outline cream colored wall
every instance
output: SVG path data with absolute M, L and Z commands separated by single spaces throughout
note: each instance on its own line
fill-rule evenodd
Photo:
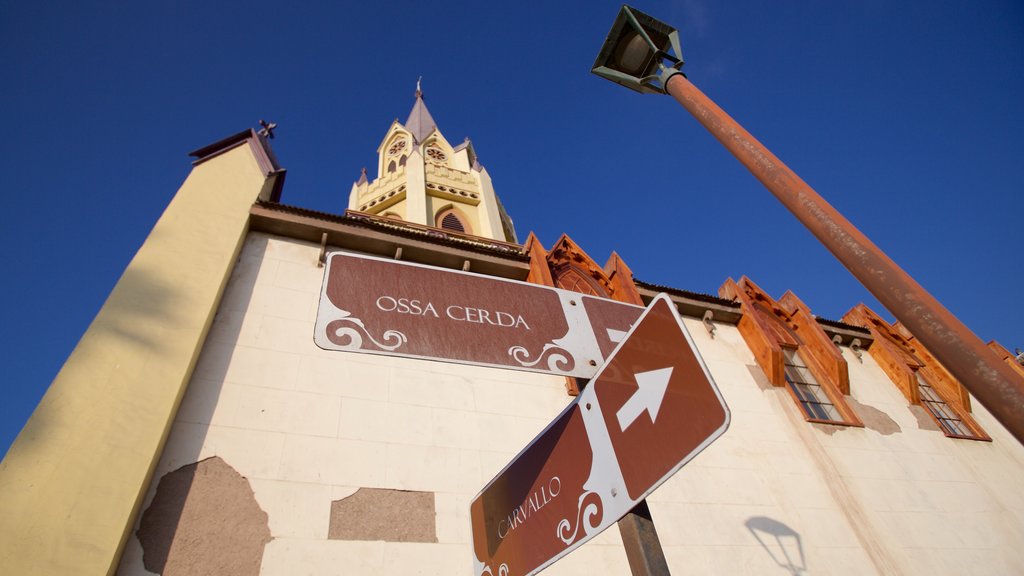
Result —
M 568 403 L 561 378 L 511 371 L 321 350 L 311 340 L 323 273 L 316 265 L 319 246 L 252 233 L 247 240 L 157 468 L 156 477 L 215 454 L 249 479 L 274 537 L 264 552 L 262 574 L 352 574 L 469 573 L 471 553 L 468 508 L 474 494 Z M 872 429 L 832 428 L 808 424 L 784 389 L 770 388 L 735 327 L 720 324 L 713 339 L 695 319 L 685 321 L 732 411 L 730 431 L 649 497 L 650 505 L 670 568 L 677 574 L 1018 574 L 1023 555 L 1009 544 L 1021 541 L 1024 458 L 1021 448 L 982 413 L 978 417 L 997 440 L 991 444 L 947 439 L 936 431 L 917 429 L 916 420 L 868 355 L 862 364 L 850 358 L 853 397 L 891 415 L 903 431 L 886 436 Z M 354 493 L 360 486 L 434 492 L 438 544 L 326 540 L 331 502 Z M 544 574 L 629 574 L 618 531 L 613 528 L 549 568 Z M 143 575 L 140 544 L 131 537 L 119 574 Z
M 784 390 L 771 388 L 736 328 L 719 324 L 713 339 L 698 320 L 684 320 L 730 409 L 732 421 L 726 434 L 660 488 L 648 500 L 670 568 L 676 573 L 695 574 L 838 574 L 859 575 L 879 573 L 854 530 L 843 505 L 828 488 L 826 478 L 805 445 L 800 431 L 808 426 L 801 417 L 797 423 L 785 416 L 794 406 Z M 789 573 L 778 564 L 787 563 L 787 553 L 793 562 Z
M 324 270 L 316 266 L 320 246 L 252 234 L 247 240 L 157 468 L 155 478 L 192 462 L 217 455 L 250 481 L 259 505 L 267 512 L 273 538 L 264 553 L 262 574 L 337 574 L 340 566 L 350 574 L 455 574 L 472 572 L 468 510 L 472 497 L 569 402 L 562 377 L 370 355 L 320 350 L 312 342 L 313 324 Z M 326 540 L 331 501 L 346 497 L 362 486 L 434 492 L 438 544 Z M 617 532 L 610 531 L 548 572 L 555 574 L 592 574 L 596 566 L 614 573 L 629 573 Z M 132 535 L 118 574 L 145 575 L 140 542 Z M 146 499 L 146 506 L 155 494 L 155 480 Z
M 884 412 L 900 426 L 901 433 L 884 435 L 867 429 L 847 430 L 830 435 L 814 434 L 878 538 L 886 544 L 900 571 L 910 574 L 1024 574 L 1024 554 L 1020 546 L 1024 539 L 1024 448 L 974 400 L 974 416 L 994 441 L 990 443 L 946 438 L 941 432 L 923 428 L 903 397 L 867 352 L 858 360 L 848 349 L 842 349 L 850 367 L 851 393 L 859 402 Z M 929 428 L 935 425 L 922 409 L 915 408 Z
M 13 575 L 106 574 L 117 566 L 120 549 L 144 492 L 205 334 L 247 228 L 248 210 L 266 181 L 249 146 L 245 144 L 195 167 L 132 261 L 0 465 L 0 572 Z

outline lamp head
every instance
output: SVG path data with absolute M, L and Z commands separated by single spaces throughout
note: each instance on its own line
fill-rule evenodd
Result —
M 624 4 L 619 12 L 592 68 L 592 73 L 642 93 L 664 93 L 664 86 L 670 76 L 678 73 L 683 63 L 677 30 L 667 24 Z

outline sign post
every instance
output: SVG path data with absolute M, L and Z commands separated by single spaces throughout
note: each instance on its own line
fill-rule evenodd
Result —
M 476 575 L 507 576 L 534 574 L 597 535 L 618 520 L 726 430 L 730 420 L 729 411 L 670 299 L 662 293 L 649 305 L 583 392 L 483 489 L 470 506 Z

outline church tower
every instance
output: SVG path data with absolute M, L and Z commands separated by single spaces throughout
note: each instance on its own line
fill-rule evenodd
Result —
M 351 188 L 348 209 L 479 237 L 518 243 L 512 223 L 496 195 L 489 175 L 478 159 L 472 143 L 469 139 L 453 147 L 438 128 L 425 103 L 418 82 L 414 103 L 408 118 L 404 124 L 395 119 L 378 148 L 377 178 L 370 182 L 365 170 Z

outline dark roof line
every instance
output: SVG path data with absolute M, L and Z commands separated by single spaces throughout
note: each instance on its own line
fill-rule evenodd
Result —
M 713 304 L 737 308 L 740 306 L 736 301 L 728 300 L 719 297 L 704 293 L 695 292 L 667 286 L 646 282 L 638 279 L 634 277 L 633 279 L 638 288 L 645 288 L 651 290 L 663 292 Z
M 516 245 L 505 245 L 466 238 L 438 229 L 426 227 L 422 230 L 410 227 L 404 221 L 382 218 L 351 211 L 341 215 L 277 203 L 258 201 L 256 205 L 271 210 L 320 220 L 333 223 L 339 223 L 374 229 L 385 229 L 391 233 L 440 245 L 462 248 L 481 253 L 501 256 L 526 262 L 530 258 Z
M 857 332 L 861 332 L 865 334 L 871 334 L 869 329 L 849 324 L 839 321 L 829 319 L 819 316 L 815 316 L 815 318 L 818 323 L 833 327 Z

